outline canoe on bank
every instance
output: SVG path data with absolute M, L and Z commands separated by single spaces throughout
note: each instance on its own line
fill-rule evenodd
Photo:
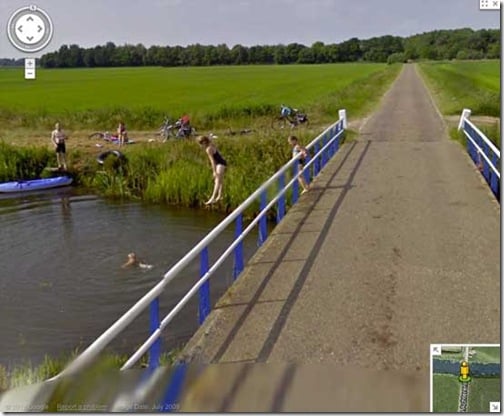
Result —
M 71 177 L 65 176 L 59 176 L 59 177 L 39 179 L 23 181 L 14 181 L 10 182 L 0 183 L 0 193 L 13 192 L 26 192 L 31 191 L 48 189 L 57 187 L 66 186 L 71 184 L 73 180 Z

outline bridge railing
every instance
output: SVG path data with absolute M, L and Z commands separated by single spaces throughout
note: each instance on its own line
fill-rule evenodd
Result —
M 161 281 L 157 284 L 101 335 L 61 372 L 51 380 L 70 374 L 85 368 L 95 360 L 106 346 L 148 307 L 150 311 L 150 336 L 127 361 L 120 370 L 131 368 L 144 354 L 149 353 L 149 367 L 154 368 L 158 366 L 161 353 L 161 333 L 192 297 L 198 294 L 199 300 L 199 325 L 203 323 L 211 311 L 210 292 L 210 278 L 229 256 L 234 255 L 233 279 L 237 278 L 244 268 L 243 240 L 258 224 L 258 246 L 262 245 L 267 240 L 267 213 L 276 206 L 276 223 L 280 222 L 286 213 L 287 191 L 291 189 L 291 203 L 295 204 L 299 197 L 298 177 L 302 174 L 307 182 L 318 175 L 327 163 L 338 151 L 341 138 L 346 128 L 346 110 L 339 110 L 340 119 L 325 130 L 307 146 L 310 154 L 302 170 L 299 170 L 299 155 L 289 161 L 265 182 L 238 207 L 213 229 L 164 275 Z M 169 283 L 199 256 L 200 260 L 200 278 L 167 315 L 161 320 L 159 314 L 159 297 Z M 235 229 L 235 239 L 210 267 L 209 263 L 208 245 L 229 226 L 234 223 Z M 260 212 L 244 229 L 243 218 L 244 211 L 259 199 Z M 275 184 L 277 189 L 272 199 L 268 202 L 268 193 Z
M 458 129 L 463 131 L 467 139 L 466 143 L 468 152 L 471 158 L 478 167 L 497 199 L 500 201 L 500 151 L 495 144 L 491 142 L 484 133 L 480 131 L 476 125 L 469 120 L 471 113 L 470 109 L 464 109 L 461 116 Z

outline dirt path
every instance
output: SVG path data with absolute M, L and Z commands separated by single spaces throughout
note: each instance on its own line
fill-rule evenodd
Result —
M 263 405 L 271 409 L 294 410 L 358 411 L 368 409 L 394 411 L 429 411 L 429 352 L 431 343 L 498 343 L 500 339 L 500 209 L 460 145 L 447 139 L 445 126 L 414 67 L 407 64 L 376 112 L 362 127 L 359 139 L 345 146 L 317 180 L 314 189 L 301 199 L 254 258 L 238 281 L 186 348 L 187 358 L 204 362 L 231 363 L 245 362 L 322 364 L 335 370 L 323 376 L 325 389 L 317 390 L 317 380 L 308 383 L 293 370 L 289 383 L 278 390 L 281 377 L 229 377 L 219 389 L 221 395 L 228 383 L 234 383 L 227 407 L 237 410 L 253 409 L 252 395 L 243 391 L 261 391 Z M 210 404 L 194 398 L 216 392 L 210 382 L 193 393 L 190 409 L 213 410 Z M 214 403 L 217 409 L 222 404 L 217 393 Z M 316 391 L 325 391 L 326 397 L 317 396 Z

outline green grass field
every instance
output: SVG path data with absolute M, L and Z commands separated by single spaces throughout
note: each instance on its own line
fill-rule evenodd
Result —
M 476 352 L 475 356 L 471 360 L 472 362 L 489 363 L 500 363 L 501 358 L 500 357 L 501 352 L 499 347 L 473 347 Z
M 460 115 L 464 108 L 470 108 L 473 115 L 482 115 L 500 117 L 500 61 L 467 61 L 445 62 L 431 62 L 421 63 L 419 66 L 436 98 L 440 111 L 446 115 Z
M 400 66 L 388 66 L 384 64 L 332 64 L 327 65 L 244 66 L 224 67 L 154 68 L 134 68 L 39 70 L 35 81 L 24 81 L 22 69 L 0 69 L 0 120 L 14 126 L 32 127 L 53 125 L 55 117 L 75 127 L 106 127 L 119 118 L 124 118 L 130 128 L 151 128 L 161 124 L 163 115 L 170 114 L 174 117 L 188 112 L 199 125 L 208 125 L 220 119 L 229 119 L 279 113 L 280 104 L 285 104 L 308 111 L 313 116 L 334 116 L 339 108 L 346 108 L 350 113 L 366 110 L 366 102 L 369 98 L 365 88 L 382 81 L 388 85 L 398 72 Z M 354 94 L 344 93 L 352 84 Z
M 460 387 L 460 383 L 456 376 L 445 374 L 433 374 L 433 411 L 445 413 L 448 412 L 457 412 Z
M 468 411 L 471 412 L 489 412 L 489 403 L 493 401 L 501 401 L 501 387 L 500 378 L 473 378 L 470 384 L 469 390 Z

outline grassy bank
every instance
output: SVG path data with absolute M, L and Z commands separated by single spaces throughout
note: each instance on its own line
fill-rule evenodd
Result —
M 52 163 L 55 158 L 54 154 L 45 147 L 37 147 L 33 146 L 27 147 L 16 147 L 0 142 L 0 182 L 5 181 L 38 177 L 42 173 L 45 167 Z
M 466 138 L 463 132 L 457 131 L 458 118 L 464 108 L 470 108 L 473 121 L 486 136 L 498 146 L 500 145 L 500 61 L 454 61 L 452 62 L 425 62 L 418 65 L 422 75 L 433 95 L 440 110 L 446 118 L 449 128 L 451 138 L 466 146 Z
M 213 188 L 213 180 L 208 159 L 203 149 L 194 141 L 174 141 L 164 144 L 149 144 L 137 146 L 128 146 L 124 151 L 127 160 L 122 161 L 114 157 L 107 158 L 103 166 L 98 165 L 94 158 L 84 160 L 79 168 L 78 181 L 81 185 L 107 197 L 126 199 L 138 199 L 153 203 L 161 203 L 189 207 L 201 206 L 209 197 Z M 285 137 L 271 136 L 262 138 L 250 137 L 236 139 L 216 139 L 219 150 L 228 162 L 228 168 L 225 178 L 224 198 L 217 208 L 227 211 L 237 206 L 243 201 L 277 170 L 289 160 L 291 156 Z M 306 143 L 313 138 L 306 132 L 299 135 L 302 142 Z M 253 214 L 258 207 L 252 206 L 249 213 Z
M 467 61 L 445 62 L 426 62 L 418 65 L 426 81 L 434 95 L 441 112 L 446 115 L 461 115 L 463 108 L 470 108 L 473 115 L 480 115 L 500 117 L 500 61 Z
M 48 379 L 58 374 L 75 358 L 83 351 L 77 349 L 72 352 L 59 357 L 55 357 L 45 356 L 42 362 L 38 365 L 34 365 L 29 361 L 11 368 L 4 367 L 0 363 L 0 393 L 6 390 L 40 382 Z M 104 371 L 115 371 L 121 368 L 125 364 L 129 357 L 127 354 L 119 354 L 111 352 L 105 352 L 101 357 L 94 365 Z M 160 365 L 170 365 L 175 362 L 177 356 L 181 351 L 180 347 L 168 352 L 160 355 Z M 135 365 L 138 367 L 146 367 L 148 363 L 148 356 L 146 355 Z

